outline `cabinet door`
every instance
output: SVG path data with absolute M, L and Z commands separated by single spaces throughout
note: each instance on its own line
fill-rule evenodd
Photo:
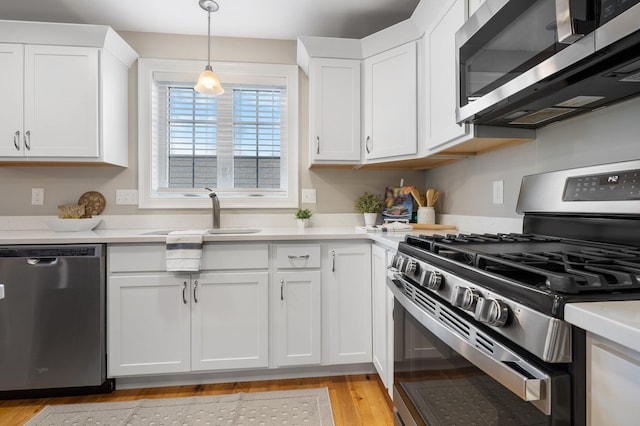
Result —
M 386 282 L 387 266 L 393 254 L 383 247 L 376 245 L 372 245 L 372 328 L 373 348 L 372 357 L 374 365 L 383 383 L 387 389 L 391 390 L 393 377 L 392 363 L 393 341 L 393 320 L 392 316 L 393 304 L 393 295 L 387 287 Z
M 309 82 L 310 122 L 310 164 L 339 162 L 354 163 L 359 163 L 361 154 L 360 141 L 360 60 L 338 59 L 313 59 L 310 66 Z
M 372 362 L 371 275 L 371 246 L 367 243 L 360 244 L 332 244 L 327 246 L 327 258 L 323 272 L 323 305 L 324 319 L 323 328 L 327 359 L 330 364 L 338 364 L 368 362 Z
M 364 82 L 364 142 L 365 156 L 367 160 L 414 154 L 417 152 L 417 79 L 416 42 L 411 42 L 366 59 L 363 64 Z
M 57 46 L 27 45 L 25 49 L 25 96 L 24 121 L 26 157 L 86 157 L 95 158 L 99 156 L 99 140 L 98 135 L 99 115 L 99 54 L 97 48 Z
M 21 45 L 0 43 L 0 68 L 2 71 L 2 78 L 0 78 L 0 156 L 23 156 L 23 151 L 22 139 L 23 129 L 23 46 Z
M 192 357 L 191 362 L 192 370 L 207 370 L 268 367 L 268 272 L 256 272 L 254 273 L 226 273 L 196 274 L 192 275 Z
M 430 134 L 427 144 L 427 150 L 463 136 L 469 131 L 466 124 L 460 125 L 456 123 L 456 99 L 458 95 L 455 50 L 455 33 L 465 21 L 465 15 L 466 0 L 456 0 L 436 24 L 432 28 L 429 34 L 428 53 L 429 58 L 428 73 L 429 88 Z
M 640 391 L 640 353 L 607 340 L 599 336 L 587 333 L 587 425 L 637 425 L 640 414 L 640 407 L 637 396 Z
M 468 9 L 469 7 L 468 15 L 470 16 L 474 14 L 477 10 L 484 2 L 484 0 L 468 0 Z
M 296 271 L 294 272 L 280 272 L 275 275 L 275 281 L 272 289 L 273 325 L 276 362 L 278 366 L 288 366 L 314 364 L 320 364 L 321 358 L 321 271 Z
M 190 368 L 190 339 L 189 276 L 181 277 L 170 274 L 158 274 L 154 275 L 109 276 L 107 294 L 108 316 L 108 340 L 107 344 L 108 362 L 108 373 L 109 377 L 161 373 L 187 372 Z

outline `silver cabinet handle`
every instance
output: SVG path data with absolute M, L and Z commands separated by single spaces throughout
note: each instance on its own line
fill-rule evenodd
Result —
M 288 258 L 291 259 L 307 259 L 311 256 L 307 254 L 308 255 L 288 255 Z
M 0 299 L 4 299 L 5 295 L 5 293 L 4 284 L 0 284 Z
M 368 155 L 371 151 L 369 147 L 370 136 L 367 136 L 365 143 L 365 148 Z
M 194 302 L 197 303 L 198 303 L 197 294 L 198 281 L 196 279 L 194 282 L 194 293 L 193 291 L 194 297 Z
M 316 154 L 320 154 L 320 137 L 318 136 L 316 136 Z
M 26 149 L 30 151 L 30 135 L 31 137 L 30 131 L 26 131 L 24 141 Z
M 335 272 L 335 258 L 336 260 L 335 251 L 333 250 L 331 251 L 332 257 L 332 272 Z
M 20 131 L 16 131 L 14 134 L 13 142 L 14 142 L 15 149 L 19 151 L 20 149 L 19 143 L 20 137 Z
M 281 283 L 280 292 L 281 301 L 285 300 L 284 299 L 284 280 L 281 280 L 280 283 Z
M 188 303 L 186 297 L 187 281 L 185 281 L 183 282 L 183 286 L 182 293 L 183 303 L 186 304 Z

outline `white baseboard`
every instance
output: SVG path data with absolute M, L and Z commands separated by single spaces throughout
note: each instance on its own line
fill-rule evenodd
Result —
M 242 382 L 304 378 L 336 376 L 362 374 L 376 374 L 373 364 L 365 363 L 363 364 L 355 364 L 328 366 L 282 368 L 262 370 L 238 371 L 214 373 L 192 373 L 148 376 L 120 377 L 116 378 L 116 389 L 133 389 L 178 386 L 238 382 Z

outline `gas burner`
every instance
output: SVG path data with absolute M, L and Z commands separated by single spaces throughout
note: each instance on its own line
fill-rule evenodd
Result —
M 609 292 L 633 290 L 640 290 L 640 248 L 552 237 L 528 233 L 468 234 L 460 234 L 407 236 L 405 243 L 414 246 L 452 262 L 461 264 L 517 282 L 522 285 L 553 292 L 574 294 L 590 292 Z

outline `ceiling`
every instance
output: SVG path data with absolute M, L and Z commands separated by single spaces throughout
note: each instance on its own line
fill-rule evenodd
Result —
M 408 18 L 416 8 L 420 0 L 217 0 L 221 10 L 212 14 L 212 36 L 284 39 L 294 39 L 300 36 L 311 36 L 361 38 Z M 82 0 L 3 0 L 0 4 L 0 18 L 8 20 L 20 20 L 109 25 L 116 30 L 201 35 L 207 35 L 207 12 L 199 7 L 198 0 L 108 0 L 101 2 Z

